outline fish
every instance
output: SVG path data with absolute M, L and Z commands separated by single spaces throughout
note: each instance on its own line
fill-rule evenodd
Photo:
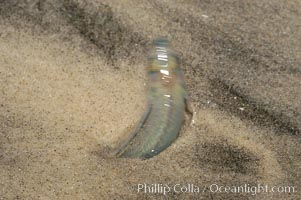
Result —
M 117 157 L 149 159 L 157 155 L 168 147 L 178 138 L 180 130 L 185 119 L 185 113 L 193 114 L 193 110 L 188 99 L 188 94 L 184 79 L 184 74 L 180 67 L 180 62 L 179 57 L 172 49 L 170 43 L 167 38 L 161 37 L 154 40 L 148 58 L 148 64 L 146 68 L 147 76 L 147 104 L 146 109 L 140 120 L 131 134 L 116 151 L 115 154 Z

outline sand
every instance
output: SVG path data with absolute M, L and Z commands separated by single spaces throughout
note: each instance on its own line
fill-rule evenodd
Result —
M 0 2 L 0 199 L 300 199 L 301 167 L 301 142 L 300 138 L 301 120 L 301 1 L 267 0 L 238 1 L 154 0 L 86 0 L 38 0 L 18 1 L 5 0 Z M 192 126 L 186 123 L 181 131 L 180 136 L 170 147 L 156 157 L 147 160 L 125 159 L 111 157 L 108 152 L 117 145 L 121 138 L 127 135 L 145 110 L 145 71 L 147 51 L 152 40 L 159 36 L 168 36 L 176 51 L 180 54 L 191 101 L 196 111 L 196 123 Z M 279 187 L 294 186 L 295 192 L 214 192 L 214 184 L 225 187 L 266 185 Z M 159 191 L 138 190 L 139 184 L 145 184 L 150 188 L 155 185 L 171 187 L 171 191 L 165 194 Z M 181 191 L 177 184 L 185 188 L 194 187 L 194 191 Z

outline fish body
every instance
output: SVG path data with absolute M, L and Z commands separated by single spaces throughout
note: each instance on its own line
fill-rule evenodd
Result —
M 116 154 L 122 157 L 141 158 L 150 158 L 158 154 L 172 144 L 178 136 L 185 117 L 185 109 L 187 105 L 187 93 L 184 80 L 184 76 L 182 70 L 180 69 L 178 56 L 171 50 L 168 40 L 164 38 L 161 38 L 154 40 L 152 49 L 148 59 L 149 63 L 146 69 L 148 81 L 147 96 L 147 109 L 130 137 L 120 148 Z

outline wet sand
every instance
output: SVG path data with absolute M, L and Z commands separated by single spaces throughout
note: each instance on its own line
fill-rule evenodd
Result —
M 49 1 L 0 1 L 0 199 L 300 199 L 301 147 L 300 141 L 301 117 L 301 2 L 272 0 L 257 1 L 205 1 L 187 0 L 166 1 L 126 0 L 97 0 L 83 1 L 79 0 Z M 167 36 L 180 54 L 191 100 L 197 112 L 195 126 L 185 125 L 176 142 L 158 156 L 148 160 L 120 159 L 109 157 L 108 153 L 135 124 L 145 108 L 145 76 L 146 54 L 151 40 L 159 36 Z M 268 193 L 262 192 L 255 195 L 245 192 L 210 192 L 209 187 L 212 183 L 222 186 L 258 185 L 281 186 L 295 186 L 296 191 L 289 193 L 280 192 Z M 192 185 L 200 188 L 201 192 L 170 192 L 165 196 L 161 193 L 137 192 L 138 184 Z

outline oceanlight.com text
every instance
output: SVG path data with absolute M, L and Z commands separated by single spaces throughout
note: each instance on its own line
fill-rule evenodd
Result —
M 207 192 L 214 193 L 247 193 L 251 195 L 255 195 L 261 193 L 293 193 L 297 192 L 297 186 L 285 186 L 281 185 L 275 186 L 271 186 L 264 184 L 250 185 L 252 184 L 232 185 L 227 186 L 220 184 L 215 183 L 208 185 L 201 186 L 194 184 L 165 184 L 157 183 L 151 184 L 143 183 L 137 185 L 137 193 L 159 193 L 164 195 L 168 195 L 168 193 L 203 193 Z

